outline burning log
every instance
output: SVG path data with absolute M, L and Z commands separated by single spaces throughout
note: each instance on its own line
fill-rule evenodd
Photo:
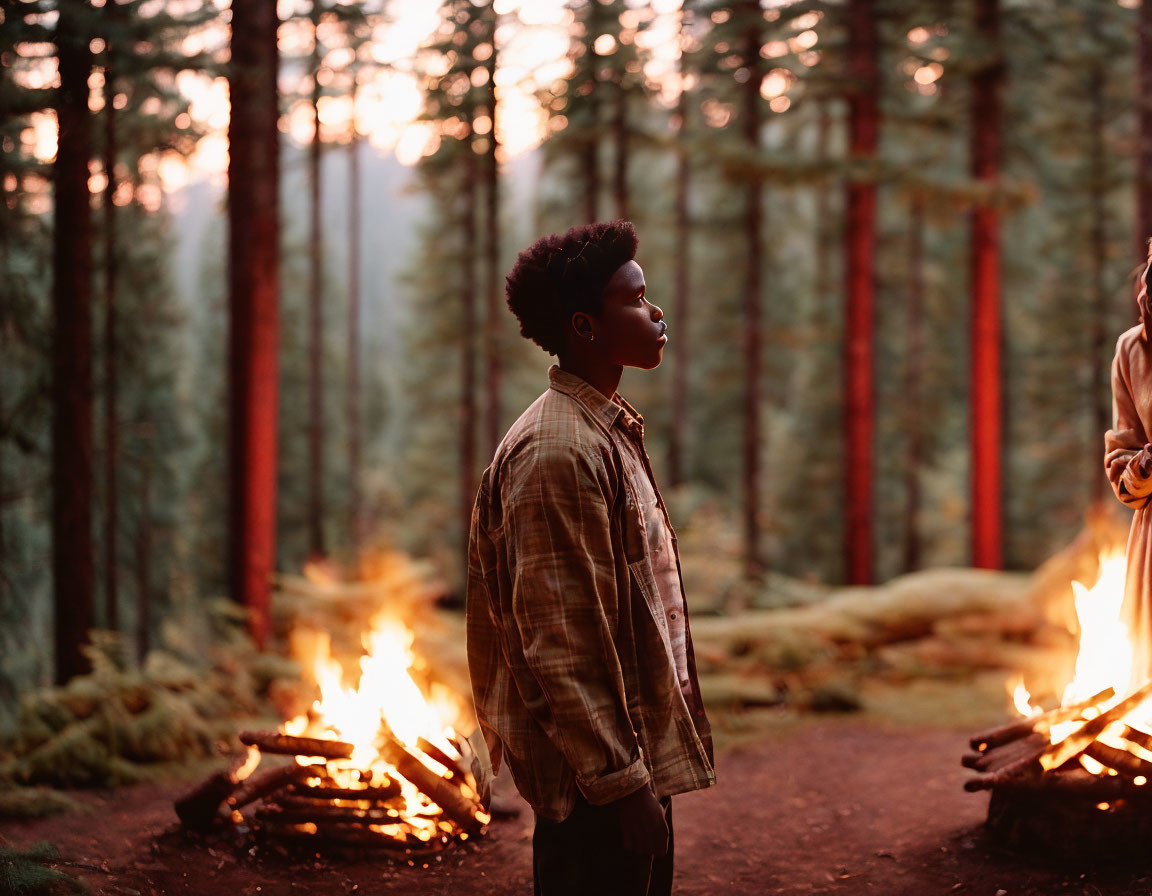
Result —
M 454 780 L 461 783 L 466 782 L 466 771 L 457 760 L 451 757 L 440 748 L 423 737 L 419 737 L 416 742 L 417 748 L 442 765 L 447 769 Z
M 261 760 L 259 751 L 250 747 L 242 757 L 235 758 L 226 769 L 210 776 L 174 803 L 174 808 L 182 823 L 189 828 L 202 829 L 209 827 L 218 816 L 218 809 L 252 772 Z
M 450 841 L 442 836 L 425 841 L 407 834 L 397 835 L 366 826 L 335 823 L 321 823 L 307 822 L 298 824 L 275 821 L 263 822 L 261 829 L 264 833 L 273 835 L 280 839 L 302 841 L 311 844 L 323 843 L 341 846 L 370 846 L 375 853 L 408 860 L 415 854 L 420 857 L 437 854 L 448 848 Z
M 353 744 L 329 739 L 301 737 L 267 731 L 245 731 L 240 733 L 239 738 L 242 743 L 258 747 L 264 753 L 298 756 L 319 757 L 327 759 L 339 759 L 350 758 L 354 748 Z
M 993 773 L 966 781 L 963 787 L 970 792 L 992 788 L 1027 771 L 1038 763 L 1045 769 L 1054 769 L 1082 753 L 1108 726 L 1139 706 L 1152 694 L 1152 682 L 1149 682 L 1119 703 L 1085 723 L 1059 743 L 1046 745 L 1024 752 L 1020 758 L 1003 766 Z
M 221 809 L 222 812 L 228 813 L 272 794 L 303 778 L 325 773 L 322 768 L 314 766 L 302 766 L 295 763 L 272 769 L 258 775 L 254 775 L 226 799 Z
M 395 812 L 389 814 L 387 810 L 377 808 L 365 809 L 349 806 L 310 805 L 300 806 L 294 802 L 288 806 L 279 805 L 274 808 L 261 808 L 256 817 L 262 822 L 269 821 L 288 824 L 298 824 L 317 823 L 326 821 L 360 825 L 384 825 L 401 824 L 400 820 Z
M 979 734 L 970 739 L 970 746 L 981 753 L 1017 740 L 1039 730 L 1050 730 L 1053 725 L 1073 720 L 1090 708 L 1106 701 L 1114 696 L 1114 689 L 1107 688 L 1094 696 L 1066 707 L 1059 707 L 1050 711 L 1015 721 Z
M 1012 741 L 1001 747 L 988 749 L 984 752 L 967 754 L 962 758 L 962 766 L 979 771 L 995 771 L 1030 754 L 1034 754 L 1037 749 L 1043 749 L 1048 743 L 1048 737 L 1040 732 L 1033 732 L 1025 737 Z
M 401 787 L 398 781 L 390 780 L 388 784 L 383 786 L 371 786 L 359 788 L 346 788 L 326 785 L 314 786 L 303 784 L 296 784 L 290 787 L 288 792 L 299 797 L 315 800 L 334 800 L 338 799 L 374 801 L 382 802 L 395 798 L 401 794 Z
M 1127 726 L 1126 726 L 1122 734 L 1123 738 L 1131 743 L 1152 753 L 1152 734 Z
M 476 834 L 486 822 L 477 817 L 479 806 L 463 795 L 458 786 L 429 769 L 388 731 L 384 731 L 382 737 L 381 756 L 403 776 L 440 807 L 446 816 L 456 823 L 467 833 Z
M 1128 751 L 1111 746 L 1095 740 L 1084 750 L 1084 754 L 1094 759 L 1106 767 L 1134 778 L 1141 775 L 1147 779 L 1152 778 L 1152 764 Z
M 1086 723 L 1059 743 L 1051 746 L 1039 758 L 1045 769 L 1056 768 L 1078 755 L 1111 724 L 1137 708 L 1152 694 L 1152 680 L 1117 704 Z

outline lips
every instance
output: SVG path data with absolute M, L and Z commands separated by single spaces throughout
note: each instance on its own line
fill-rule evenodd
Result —
M 666 333 L 668 324 L 661 322 L 661 329 L 657 340 L 662 340 L 667 343 L 667 338 Z

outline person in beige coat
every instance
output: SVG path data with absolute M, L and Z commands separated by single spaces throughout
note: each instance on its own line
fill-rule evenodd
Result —
M 1152 679 L 1152 514 L 1149 505 L 1152 500 L 1152 443 L 1149 438 L 1152 427 L 1152 307 L 1149 296 L 1152 250 L 1151 245 L 1149 259 L 1140 277 L 1137 298 L 1140 321 L 1119 337 L 1111 372 L 1113 400 L 1113 427 L 1105 434 L 1105 465 L 1107 476 L 1118 499 L 1134 511 L 1127 548 L 1127 566 L 1123 612 L 1133 650 L 1133 663 L 1129 690 L 1135 689 Z

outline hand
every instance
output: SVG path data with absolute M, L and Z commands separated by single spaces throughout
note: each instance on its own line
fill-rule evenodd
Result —
M 1149 479 L 1152 475 L 1152 443 L 1148 443 L 1137 456 L 1135 460 L 1136 464 L 1136 471 L 1141 479 Z
M 649 787 L 645 786 L 615 802 L 617 803 L 622 845 L 630 851 L 645 855 L 662 856 L 667 853 L 669 832 L 663 808 Z

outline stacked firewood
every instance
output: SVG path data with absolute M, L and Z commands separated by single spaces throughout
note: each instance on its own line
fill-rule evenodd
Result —
M 1094 760 L 1106 769 L 1105 774 L 1084 778 L 1088 783 L 1108 781 L 1108 787 L 1144 787 L 1152 778 L 1152 764 L 1136 752 L 1103 742 L 1099 737 L 1107 730 L 1113 745 L 1118 739 L 1139 749 L 1140 753 L 1152 753 L 1152 736 L 1123 723 L 1123 718 L 1152 696 L 1152 681 L 1107 709 L 1101 708 L 1114 697 L 1114 691 L 1109 688 L 1082 702 L 1036 714 L 974 736 L 969 742 L 975 752 L 963 756 L 962 765 L 980 773 L 965 782 L 965 790 L 976 791 L 1035 780 L 1042 781 L 1046 772 L 1078 770 L 1081 755 Z M 1054 726 L 1073 722 L 1077 727 L 1056 743 L 1051 742 L 1050 734 Z
M 402 859 L 439 852 L 456 842 L 480 834 L 490 818 L 482 805 L 477 783 L 463 761 L 421 738 L 413 748 L 403 744 L 389 731 L 383 730 L 378 745 L 380 755 L 396 774 L 360 770 L 354 773 L 355 781 L 349 787 L 347 762 L 354 750 L 352 743 L 262 731 L 243 731 L 238 737 L 249 749 L 226 769 L 209 777 L 175 803 L 176 813 L 186 827 L 203 830 L 217 824 L 247 824 L 256 832 L 283 839 L 319 844 L 367 846 Z M 255 773 L 265 754 L 292 757 L 292 762 Z M 461 757 L 468 755 L 467 741 L 454 742 Z M 402 779 L 414 786 L 420 795 L 403 786 Z M 447 771 L 443 774 L 433 770 L 437 764 Z

